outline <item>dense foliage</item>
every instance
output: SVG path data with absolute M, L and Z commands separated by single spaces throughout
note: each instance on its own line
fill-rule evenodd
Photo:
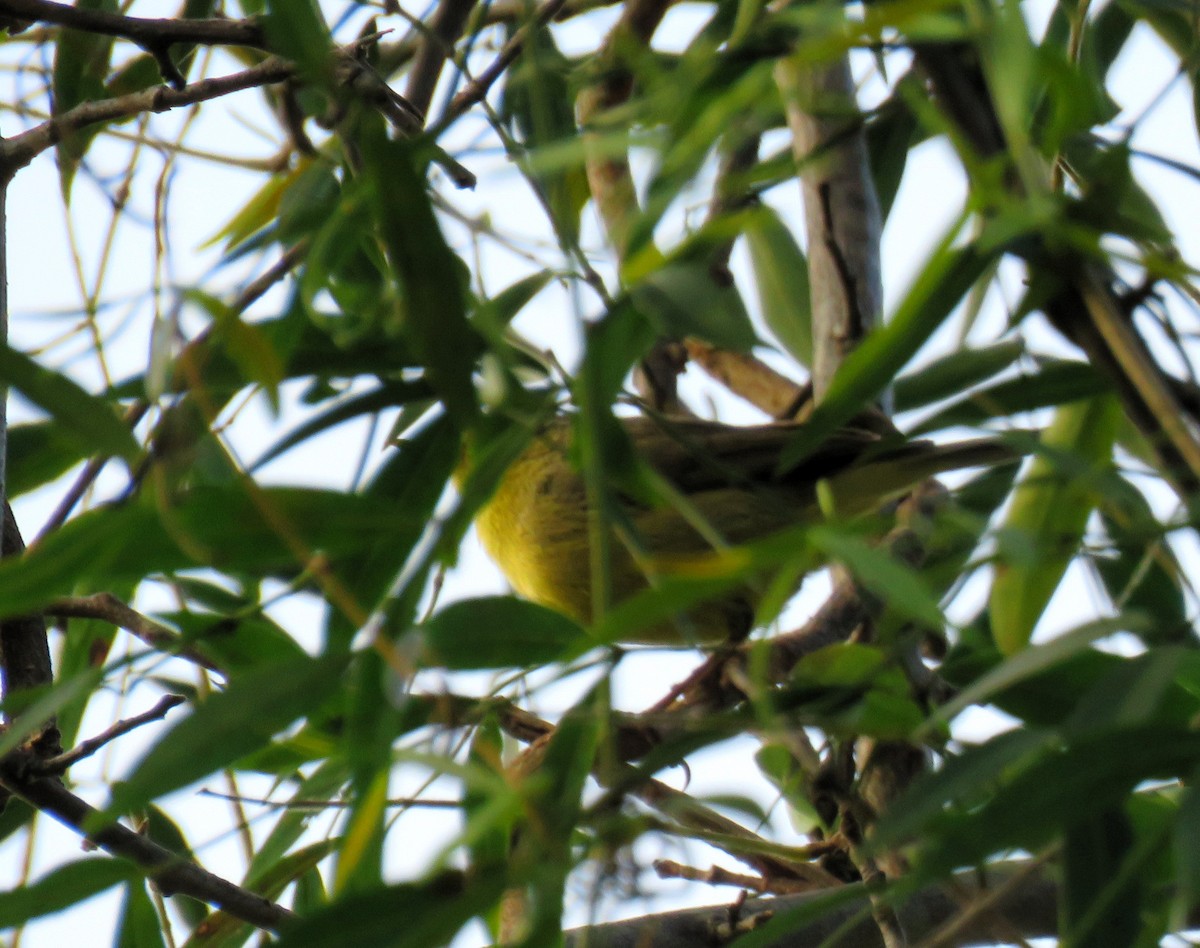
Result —
M 8 183 L 11 341 L 0 349 L 0 376 L 13 393 L 4 488 L 30 545 L 23 553 L 7 524 L 0 578 L 6 731 L 0 738 L 1 833 L 14 866 L 49 812 L 114 856 L 54 845 L 55 868 L 25 873 L 0 899 L 0 923 L 36 940 L 58 910 L 123 945 L 236 945 L 275 929 L 282 945 L 438 945 L 460 937 L 543 946 L 599 915 L 644 913 L 651 853 L 689 903 L 730 901 L 720 881 L 780 897 L 698 923 L 712 942 L 812 944 L 825 912 L 864 923 L 853 943 L 900 945 L 944 921 L 943 944 L 1057 933 L 1066 944 L 1149 945 L 1186 928 L 1200 901 L 1200 658 L 1193 629 L 1200 406 L 1193 364 L 1199 292 L 1175 208 L 1151 195 L 1195 188 L 1196 22 L 1191 3 L 1127 0 L 1027 9 L 1012 1 L 829 3 L 445 0 L 426 8 L 294 0 L 189 0 L 163 20 L 150 2 L 0 0 L 8 91 L 0 179 Z M 862 413 L 943 442 L 992 433 L 1028 461 L 951 478 L 883 516 L 795 528 L 713 556 L 639 596 L 603 607 L 590 629 L 512 595 L 485 595 L 458 564 L 474 514 L 544 420 L 567 409 L 594 511 L 619 520 L 623 499 L 673 503 L 632 451 L 617 418 L 639 399 L 653 410 L 807 418 L 779 462 L 792 467 Z M 664 655 L 617 644 L 718 591 L 749 579 L 764 586 L 758 633 L 744 646 Z M 188 705 L 107 738 L 108 767 L 68 749 L 168 693 Z M 711 800 L 679 775 L 716 754 L 745 790 Z M 1141 140 L 1165 110 L 1182 145 L 1167 154 Z M 830 562 L 831 580 L 787 609 L 798 575 Z M 1129 86 L 1121 62 L 1152 54 L 1164 77 Z M 419 833 L 429 796 L 457 817 L 440 836 Z M 905 236 L 900 260 L 878 259 L 878 223 Z M 657 923 L 664 945 L 699 938 L 676 919 Z M 946 890 L 958 895 L 921 921 L 911 908 Z M 798 146 L 801 125 L 816 118 L 823 141 Z M 224 835 L 240 850 L 209 859 L 206 847 Z M 228 803 L 198 797 L 223 774 Z M 85 900 L 120 890 L 116 915 Z M 635 680 L 654 708 L 622 703 Z M 53 680 L 38 648 L 50 622 Z M 858 90 L 831 84 L 849 61 Z

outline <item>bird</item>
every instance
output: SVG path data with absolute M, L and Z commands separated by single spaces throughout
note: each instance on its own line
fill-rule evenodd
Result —
M 795 467 L 779 474 L 781 453 L 805 423 L 788 421 L 744 426 L 694 418 L 640 415 L 618 418 L 637 454 L 684 503 L 650 502 L 630 491 L 617 491 L 620 524 L 610 524 L 608 583 L 614 605 L 651 586 L 677 566 L 694 565 L 721 549 L 752 542 L 788 528 L 822 522 L 830 512 L 840 518 L 870 513 L 899 498 L 930 477 L 953 469 L 994 465 L 1015 459 L 1013 451 L 997 439 L 984 438 L 946 445 L 887 436 L 866 428 L 848 427 L 836 431 Z M 593 521 L 587 482 L 570 458 L 574 424 L 565 412 L 545 423 L 502 476 L 494 492 L 476 513 L 475 522 L 480 542 L 519 596 L 562 613 L 587 627 L 594 619 Z M 750 582 L 727 589 L 669 619 L 620 637 L 630 643 L 712 645 L 749 634 L 762 591 Z M 459 467 L 470 468 L 469 451 Z

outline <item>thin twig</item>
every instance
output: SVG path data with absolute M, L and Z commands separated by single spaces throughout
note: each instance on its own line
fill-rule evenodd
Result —
M 0 177 L 9 178 L 43 152 L 56 145 L 71 133 L 94 124 L 128 118 L 147 112 L 160 112 L 222 97 L 231 93 L 284 81 L 294 75 L 295 67 L 283 59 L 271 57 L 258 65 L 244 71 L 225 76 L 201 80 L 180 89 L 159 87 L 108 99 L 84 103 L 30 129 L 5 140 L 0 151 Z
M 162 719 L 171 709 L 187 701 L 182 695 L 169 694 L 164 696 L 153 708 L 139 715 L 120 720 L 110 727 L 96 736 L 83 741 L 70 750 L 56 756 L 40 761 L 33 770 L 44 775 L 61 775 L 76 763 L 94 754 L 114 740 L 147 723 Z
M 230 801 L 265 806 L 277 809 L 324 809 L 347 808 L 356 805 L 356 801 L 327 799 L 294 799 L 282 801 L 221 792 L 202 787 L 199 795 Z M 395 808 L 421 807 L 439 809 L 462 809 L 462 801 L 456 800 L 410 798 L 392 798 L 385 801 L 385 806 Z
M 532 33 L 555 17 L 564 6 L 567 0 L 549 0 L 538 11 L 534 18 L 519 30 L 504 46 L 494 62 L 490 65 L 452 99 L 446 118 L 438 125 L 444 127 L 485 97 L 492 86 L 521 53 L 527 40 Z
M 138 612 L 107 591 L 88 596 L 63 598 L 54 600 L 45 607 L 44 614 L 60 618 L 84 618 L 104 621 L 123 629 L 153 648 L 190 661 L 208 670 L 222 672 L 222 668 L 209 658 L 186 643 L 182 637 L 167 627 Z
M 83 469 L 29 546 L 35 548 L 64 523 L 78 502 L 94 482 L 103 468 L 111 458 L 106 456 L 98 456 L 88 460 Z M 144 416 L 149 406 L 146 401 L 138 401 L 129 406 L 125 414 L 125 422 L 131 428 L 135 427 Z

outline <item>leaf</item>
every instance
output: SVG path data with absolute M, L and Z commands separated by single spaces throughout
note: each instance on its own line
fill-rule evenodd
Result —
M 965 391 L 1012 366 L 1026 352 L 1024 339 L 1017 338 L 1009 341 L 982 348 L 962 348 L 951 354 L 936 360 L 911 373 L 903 375 L 896 380 L 892 390 L 896 412 L 904 412 L 947 398 L 960 395 Z
M 187 643 L 194 646 L 226 674 L 237 675 L 251 669 L 298 659 L 305 655 L 304 651 L 291 636 L 267 616 L 254 613 L 230 616 L 191 611 L 179 611 L 159 614 L 158 619 L 178 629 Z
M 536 24 L 532 30 L 524 30 L 523 53 L 505 74 L 501 116 L 518 131 L 520 141 L 529 150 L 525 162 L 531 176 L 544 192 L 554 228 L 564 246 L 573 246 L 578 242 L 580 214 L 590 195 L 581 152 L 575 161 L 559 165 L 539 161 L 542 152 L 565 142 L 577 142 L 578 138 L 574 109 L 574 93 L 569 84 L 571 64 L 559 50 L 548 24 Z M 516 33 L 517 23 L 508 24 L 509 39 Z
M 54 597 L 71 594 L 78 586 L 104 588 L 144 579 L 147 575 L 206 566 L 260 576 L 293 577 L 311 565 L 311 556 L 320 550 L 326 567 L 339 577 L 348 592 L 363 596 L 359 608 L 372 608 L 371 595 L 378 595 L 378 575 L 356 575 L 368 558 L 386 550 L 398 556 L 397 545 L 428 525 L 427 513 L 400 507 L 389 497 L 292 488 L 261 488 L 248 497 L 241 484 L 218 487 L 197 487 L 186 492 L 176 507 L 160 510 L 147 501 L 95 509 L 73 519 L 24 557 L 0 560 L 0 614 L 20 614 L 38 609 Z M 446 476 L 434 486 L 441 491 Z
M 117 415 L 110 404 L 89 394 L 77 384 L 64 376 L 44 368 L 28 356 L 5 346 L 0 346 L 0 382 L 13 386 L 28 400 L 48 413 L 61 428 L 88 453 L 119 457 L 131 462 L 139 456 L 140 450 L 128 427 Z
M 257 890 L 274 872 L 292 846 L 299 840 L 310 824 L 321 816 L 320 811 L 298 807 L 286 808 L 269 834 L 257 847 L 245 878 L 246 885 Z M 319 764 L 312 773 L 299 781 L 290 797 L 285 796 L 284 800 L 318 800 L 332 798 L 348 779 L 348 768 L 345 760 L 337 756 L 331 756 Z
M 925 419 L 908 432 L 913 436 L 926 434 L 945 428 L 960 426 L 977 426 L 993 420 L 1046 407 L 1052 407 L 1109 392 L 1109 383 L 1090 364 L 1068 360 L 1049 360 L 1043 362 L 1036 373 L 1028 373 L 981 388 L 954 402 Z
M 105 95 L 104 83 L 109 71 L 114 37 L 96 32 L 72 29 L 63 31 L 54 45 L 53 90 L 53 113 L 58 116 L 86 102 L 102 99 Z M 74 175 L 91 142 L 103 127 L 97 123 L 77 130 L 66 132 L 56 146 L 62 194 L 68 204 Z M 114 14 L 118 12 L 117 0 L 75 0 L 79 10 Z
M 1134 844 L 1134 836 L 1129 818 L 1119 806 L 1101 811 L 1067 829 L 1064 835 L 1063 855 L 1062 920 L 1060 934 L 1072 944 L 1086 945 L 1103 943 L 1108 948 L 1120 948 L 1136 945 L 1142 932 L 1141 891 L 1137 880 L 1126 880 L 1124 885 L 1116 885 Z
M 417 153 L 411 145 L 386 139 L 381 132 L 365 136 L 361 144 L 374 194 L 373 208 L 391 262 L 402 279 L 404 294 L 404 327 L 406 339 L 425 365 L 430 383 L 442 399 L 452 419 L 465 428 L 478 411 L 472 377 L 475 355 L 479 348 L 478 337 L 466 319 L 461 261 L 450 250 L 435 219 L 425 184 L 418 174 Z
M 420 381 L 409 382 L 387 380 L 375 389 L 337 401 L 327 410 L 291 431 L 272 446 L 250 466 L 250 470 L 256 470 L 293 448 L 332 428 L 366 414 L 374 414 L 388 408 L 406 404 L 416 400 L 429 398 L 432 393 L 428 385 Z
M 76 861 L 56 869 L 30 884 L 0 892 L 0 929 L 11 929 L 20 926 L 33 919 L 56 913 L 86 900 L 116 885 L 136 880 L 141 885 L 141 873 L 127 862 L 106 857 L 94 857 Z
M 298 882 L 313 873 L 320 879 L 314 868 L 337 847 L 339 839 L 335 837 L 322 840 L 288 855 L 276 855 L 258 880 L 254 882 L 247 880 L 243 886 L 271 901 L 277 900 L 291 882 Z M 231 948 L 247 943 L 259 930 L 223 911 L 215 911 L 208 915 L 183 948 Z M 299 904 L 293 907 L 301 911 Z M 317 907 L 312 905 L 310 912 Z
M 8 431 L 6 476 L 8 496 L 15 497 L 55 480 L 87 457 L 87 449 L 67 433 L 54 420 L 12 426 Z
M 634 307 L 651 321 L 661 335 L 673 338 L 696 337 L 728 349 L 747 351 L 757 344 L 758 340 L 739 294 L 733 286 L 719 286 L 713 279 L 707 262 L 699 260 L 678 260 L 661 265 L 637 282 L 628 293 Z
M 422 646 L 420 664 L 424 667 L 441 667 L 454 670 L 533 667 L 560 659 L 569 648 L 579 644 L 586 634 L 578 624 L 555 610 L 509 596 L 499 596 L 464 600 L 444 608 L 417 628 Z
M 271 50 L 297 64 L 303 76 L 312 82 L 324 82 L 331 65 L 333 44 L 319 6 L 316 0 L 267 0 L 264 27 Z
M 1012 654 L 1027 646 L 1035 626 L 1077 550 L 1098 495 L 1097 471 L 1110 467 L 1120 410 L 1119 403 L 1112 395 L 1062 406 L 1041 440 L 1047 452 L 1037 455 L 1016 489 L 1013 502 L 1003 528 L 1023 544 L 1019 555 L 1012 550 L 996 564 L 989 602 L 993 637 L 1003 653 Z
M 125 898 L 122 906 L 118 932 L 115 942 L 116 948 L 163 948 L 165 944 L 156 910 L 146 890 L 146 883 L 140 879 L 125 885 Z
M 808 262 L 791 232 L 772 209 L 764 206 L 751 220 L 744 232 L 758 292 L 759 303 L 766 324 L 788 352 L 803 366 L 811 368 L 813 352 L 810 287 L 808 271 Z
M 450 871 L 425 881 L 381 888 L 371 892 L 351 894 L 290 926 L 276 942 L 277 948 L 343 948 L 349 944 L 359 948 L 425 948 L 446 943 L 472 917 L 485 913 L 500 897 L 507 883 L 504 871 L 490 871 L 469 875 Z
M 947 238 L 934 254 L 887 324 L 867 337 L 859 347 L 850 354 L 837 372 L 823 401 L 781 454 L 779 473 L 790 470 L 817 448 L 827 435 L 846 422 L 868 401 L 878 395 L 950 314 L 1002 247 L 992 246 L 985 251 L 980 243 L 954 249 Z
M 259 748 L 274 735 L 319 706 L 325 697 L 338 690 L 347 659 L 343 656 L 327 656 L 315 659 L 307 657 L 254 671 L 232 682 L 226 690 L 211 696 L 182 721 L 174 726 L 142 757 L 129 779 L 113 786 L 108 813 L 122 813 L 182 787 L 236 761 L 240 757 Z
M 1178 884 L 1182 892 L 1184 903 L 1191 908 L 1200 903 L 1200 790 L 1193 777 L 1183 789 L 1174 835 L 1173 847 L 1178 869 Z
M 920 861 L 930 874 L 941 873 L 962 865 L 977 865 L 995 852 L 1016 848 L 1032 850 L 1045 845 L 1061 833 L 1122 802 L 1142 781 L 1178 779 L 1191 773 L 1200 754 L 1200 735 L 1191 732 L 1153 727 L 1106 733 L 1039 757 L 1003 781 L 983 803 L 969 811 L 959 808 L 947 809 L 923 835 L 925 857 Z

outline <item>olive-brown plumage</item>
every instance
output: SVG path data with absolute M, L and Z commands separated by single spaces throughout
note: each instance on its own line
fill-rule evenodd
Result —
M 650 506 L 626 498 L 623 503 L 633 542 L 612 537 L 608 572 L 613 602 L 620 602 L 670 571 L 672 563 L 691 563 L 714 551 L 714 541 L 737 546 L 796 525 L 817 522 L 824 516 L 817 499 L 817 482 L 824 481 L 823 499 L 840 517 L 862 514 L 900 496 L 928 477 L 955 468 L 994 464 L 1011 457 L 1011 451 L 994 441 L 980 440 L 949 446 L 886 440 L 865 430 L 845 429 L 828 438 L 816 452 L 782 477 L 775 476 L 782 448 L 796 435 L 798 423 L 779 423 L 742 427 L 692 419 L 656 420 L 645 416 L 621 419 L 640 457 L 682 494 L 711 529 L 700 529 L 673 505 Z M 519 594 L 589 624 L 593 609 L 590 517 L 584 480 L 567 457 L 572 428 L 568 417 L 558 417 L 545 428 L 509 469 L 476 520 L 481 542 Z M 630 636 L 634 641 L 711 643 L 748 631 L 760 594 L 744 584 L 675 618 Z

